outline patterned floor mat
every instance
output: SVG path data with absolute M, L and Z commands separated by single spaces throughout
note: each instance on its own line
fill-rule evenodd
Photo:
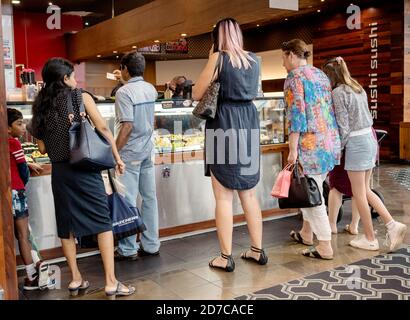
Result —
M 332 270 L 320 273 L 269 288 L 260 291 L 235 298 L 238 300 L 375 300 L 379 299 L 392 300 L 410 300 L 410 247 L 401 249 L 394 253 L 376 256 L 371 259 L 367 259 L 359 261 L 353 264 L 341 266 Z

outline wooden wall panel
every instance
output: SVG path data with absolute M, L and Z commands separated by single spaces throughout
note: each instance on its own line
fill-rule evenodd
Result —
M 329 57 L 342 56 L 346 61 L 351 73 L 365 88 L 369 97 L 369 106 L 374 105 L 371 101 L 369 84 L 377 78 L 377 115 L 374 120 L 376 128 L 387 130 L 390 136 L 382 144 L 381 156 L 385 158 L 399 158 L 399 125 L 403 118 L 403 95 L 404 39 L 403 33 L 404 23 L 403 1 L 393 1 L 387 2 L 375 1 L 374 5 L 366 7 L 361 5 L 361 15 L 362 29 L 350 31 L 346 26 L 347 13 L 330 15 L 325 20 L 319 22 L 313 34 L 314 65 L 320 67 Z M 372 50 L 370 36 L 372 31 L 369 24 L 377 22 L 377 30 L 373 29 L 373 34 L 377 34 L 377 58 L 378 66 L 376 70 L 371 70 L 371 61 L 375 54 Z M 376 72 L 378 77 L 368 76 Z
M 3 59 L 0 59 L 0 169 L 0 256 L 0 286 L 5 290 L 5 299 L 18 299 L 17 280 L 16 263 L 14 246 L 15 242 L 14 237 L 13 219 L 11 207 L 11 191 L 9 155 L 7 124 L 7 111 L 4 72 L 4 66 Z M 3 44 L 1 17 L 0 15 L 0 43 Z M 5 1 L 0 0 L 0 7 L 4 5 Z

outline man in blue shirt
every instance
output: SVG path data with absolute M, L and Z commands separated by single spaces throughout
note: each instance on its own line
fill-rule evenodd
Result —
M 138 256 L 158 255 L 160 246 L 158 226 L 158 211 L 155 182 L 154 151 L 153 135 L 154 131 L 154 120 L 155 104 L 158 94 L 154 86 L 144 81 L 143 76 L 145 68 L 145 59 L 140 53 L 132 52 L 122 58 L 120 66 L 122 78 L 127 83 L 116 91 L 115 102 L 115 110 L 116 118 L 115 122 L 116 142 L 117 147 L 126 166 L 125 174 L 118 178 L 126 189 L 126 199 L 136 208 L 138 193 L 142 199 L 141 215 L 147 229 L 141 236 L 141 245 L 139 246 L 134 235 L 119 241 L 117 259 L 136 260 Z

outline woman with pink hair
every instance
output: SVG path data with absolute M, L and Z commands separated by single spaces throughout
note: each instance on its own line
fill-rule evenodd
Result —
M 237 190 L 247 221 L 251 242 L 251 249 L 243 253 L 240 257 L 262 265 L 266 264 L 268 259 L 262 247 L 262 218 L 260 206 L 257 198 L 255 188 L 260 178 L 260 132 L 258 112 L 253 102 L 257 95 L 258 88 L 259 66 L 256 54 L 243 50 L 243 35 L 238 23 L 232 18 L 219 21 L 213 31 L 213 45 L 208 63 L 193 88 L 193 100 L 201 100 L 213 78 L 218 78 L 220 85 L 216 118 L 207 120 L 206 125 L 205 176 L 211 176 L 213 189 L 216 202 L 216 225 L 221 251 L 221 255 L 212 259 L 209 263 L 210 267 L 222 269 L 231 273 L 236 266 L 232 256 L 233 207 L 233 191 Z M 219 66 L 219 72 L 214 72 Z

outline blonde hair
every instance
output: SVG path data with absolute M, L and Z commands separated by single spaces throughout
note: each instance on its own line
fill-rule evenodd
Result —
M 247 70 L 251 65 L 250 61 L 255 61 L 248 52 L 243 49 L 243 37 L 242 32 L 239 25 L 237 21 L 231 18 L 227 18 L 222 20 L 218 22 L 213 32 L 214 52 L 227 52 L 233 67 L 241 69 L 243 67 Z
M 323 66 L 322 69 L 326 74 L 329 78 L 332 84 L 333 88 L 338 86 L 342 84 L 349 86 L 354 92 L 358 93 L 362 93 L 364 90 L 362 86 L 360 85 L 358 81 L 351 77 L 350 73 L 348 69 L 347 65 L 342 57 L 337 57 L 328 60 Z

